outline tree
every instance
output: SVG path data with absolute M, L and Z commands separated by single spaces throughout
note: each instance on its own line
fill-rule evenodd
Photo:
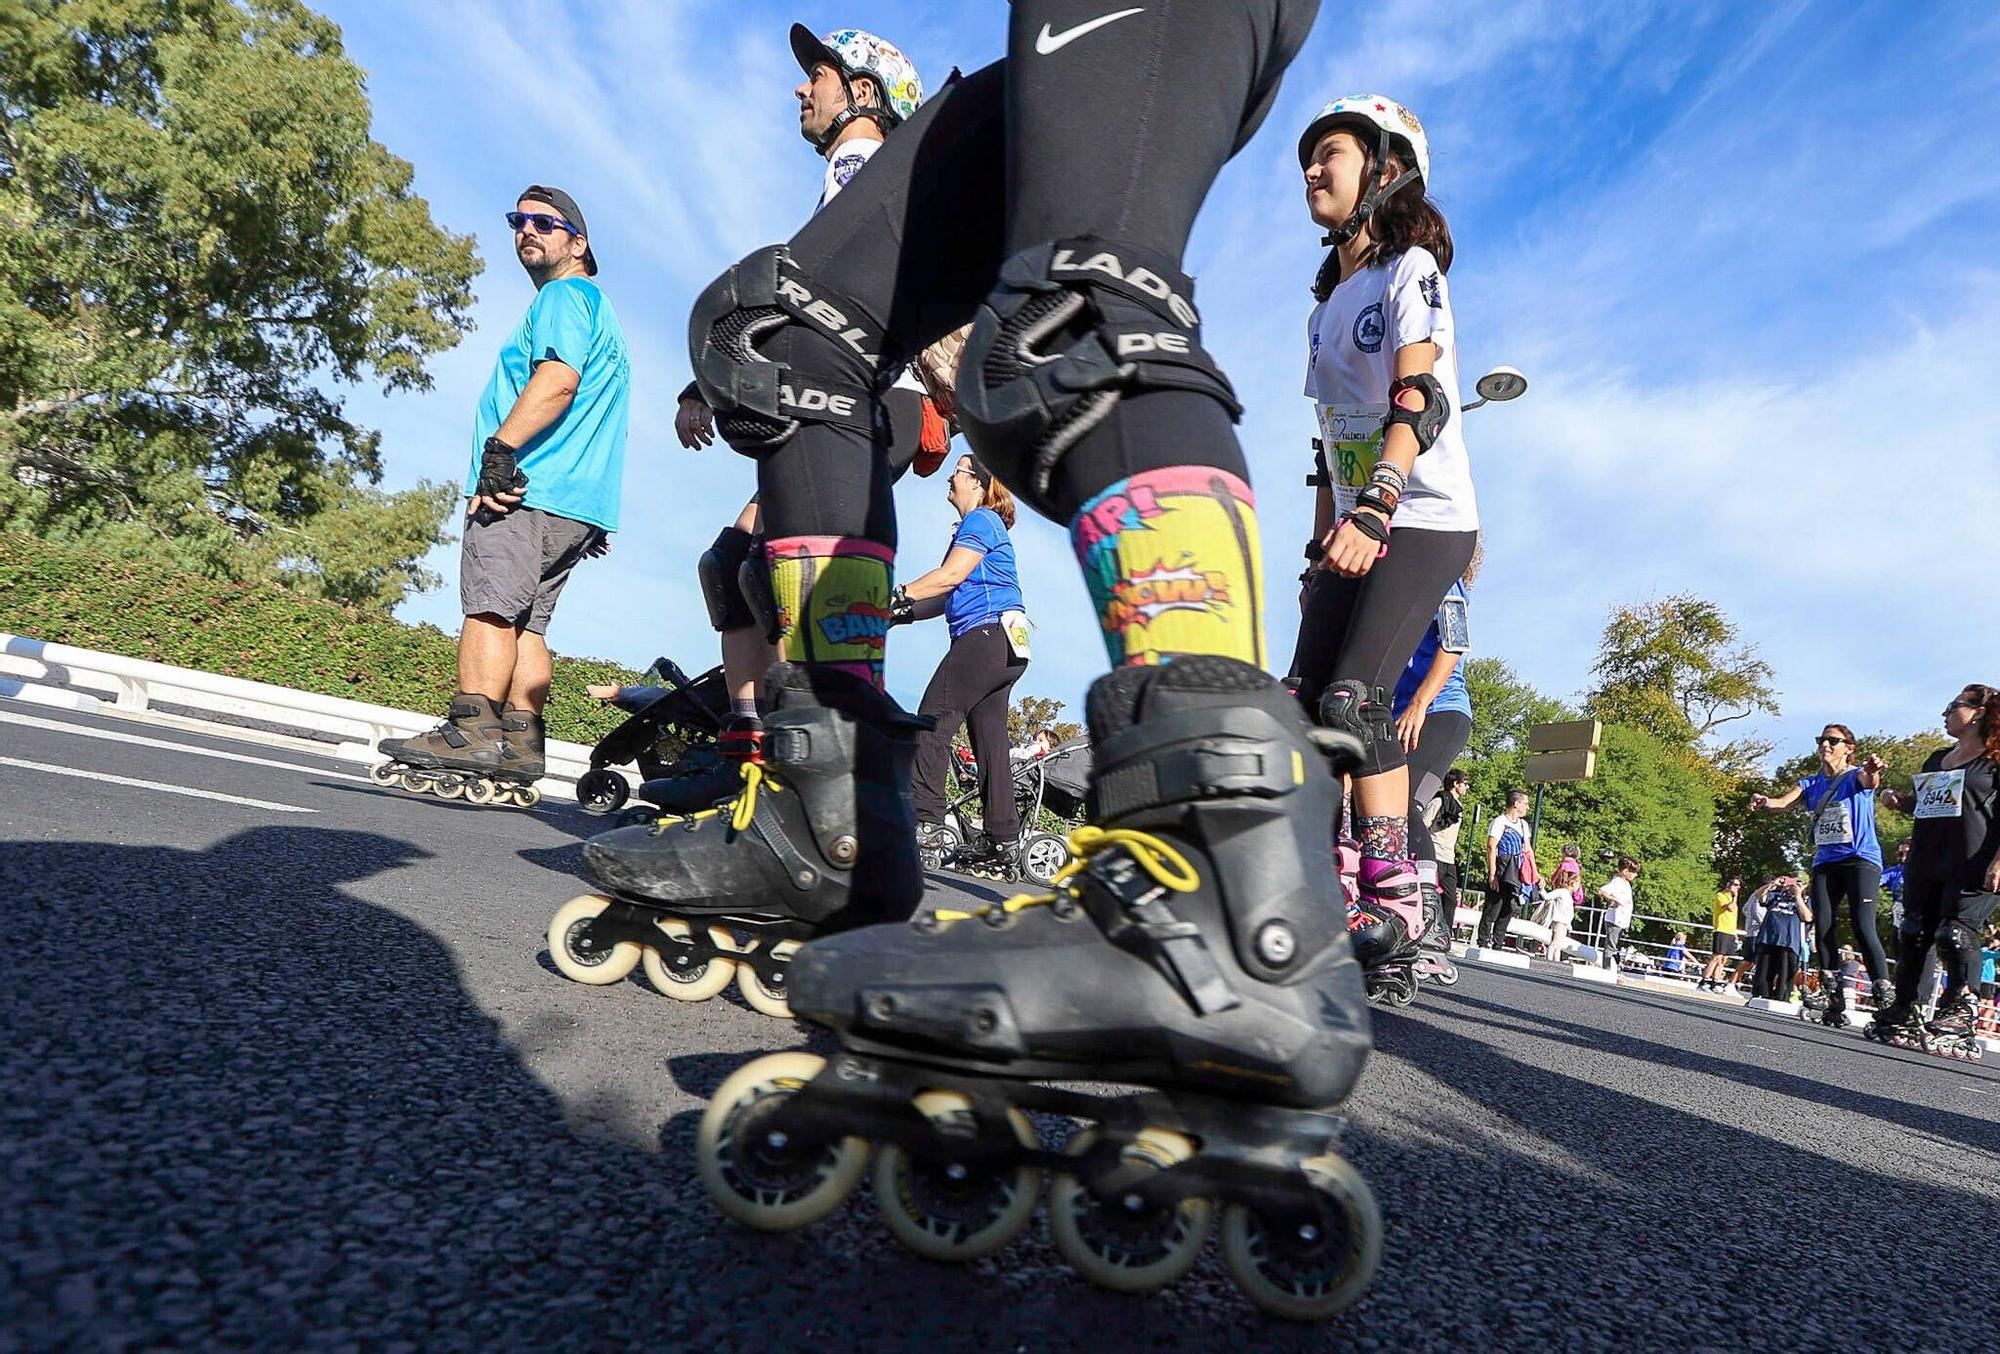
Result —
M 1605 627 L 1593 673 L 1600 683 L 1589 695 L 1589 710 L 1603 721 L 1643 727 L 1670 746 L 1698 751 L 1724 772 L 1746 772 L 1770 754 L 1770 744 L 1754 738 L 1717 744 L 1713 740 L 1724 726 L 1757 713 L 1778 713 L 1770 665 L 1758 657 L 1755 647 L 1740 643 L 1736 627 L 1717 605 L 1686 593 L 1658 601 L 1614 608 Z
M 378 436 L 349 422 L 331 386 L 374 380 L 390 391 L 428 389 L 425 360 L 462 337 L 479 264 L 470 239 L 440 230 L 412 188 L 412 168 L 371 139 L 363 73 L 343 55 L 338 26 L 291 0 L 17 0 L 0 8 L 0 526 L 170 557 L 217 577 L 281 577 L 314 594 L 385 607 L 433 580 L 418 562 L 441 534 L 455 494 L 450 485 L 382 493 Z
M 1026 744 L 1038 729 L 1048 727 L 1058 744 L 1075 737 L 1083 731 L 1082 726 L 1072 721 L 1063 721 L 1056 718 L 1064 710 L 1064 703 L 1059 700 L 1024 695 L 1018 698 L 1008 713 L 1007 725 L 1010 744 L 1017 747 Z

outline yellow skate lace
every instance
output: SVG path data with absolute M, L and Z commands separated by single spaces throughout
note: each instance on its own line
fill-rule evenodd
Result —
M 1065 898 L 1076 899 L 1080 890 L 1068 882 L 1087 867 L 1092 857 L 1121 846 L 1158 885 L 1176 892 L 1192 892 L 1199 886 L 1199 877 L 1187 858 L 1170 843 L 1154 835 L 1134 829 L 1104 828 L 1087 825 L 1071 830 L 1065 838 L 1073 859 L 1054 875 L 1052 891 L 1038 894 L 1020 893 L 997 903 L 986 903 L 972 909 L 939 908 L 931 915 L 939 925 L 1017 913 L 1031 907 L 1052 905 Z
M 760 789 L 767 785 L 773 791 L 780 791 L 784 788 L 760 763 L 746 762 L 739 769 L 744 786 L 733 799 L 713 808 L 683 815 L 666 814 L 656 820 L 655 828 L 662 831 L 677 825 L 690 831 L 701 822 L 728 813 L 731 828 L 738 832 L 746 831 L 753 820 Z

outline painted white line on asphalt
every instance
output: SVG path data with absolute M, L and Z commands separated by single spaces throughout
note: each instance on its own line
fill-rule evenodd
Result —
M 0 757 L 0 766 L 8 766 L 87 780 L 153 790 L 287 813 L 314 813 L 318 810 L 218 792 L 47 764 L 8 757 Z
M 313 775 L 370 783 L 366 776 L 324 769 L 112 730 L 92 728 L 64 722 L 0 711 L 0 723 L 10 723 L 39 729 L 107 740 Z

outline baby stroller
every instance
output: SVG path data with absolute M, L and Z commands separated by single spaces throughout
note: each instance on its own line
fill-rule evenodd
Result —
M 612 814 L 623 806 L 631 793 L 626 777 L 612 767 L 635 763 L 643 780 L 663 778 L 675 760 L 709 753 L 720 759 L 714 747 L 728 713 L 726 685 L 719 665 L 691 680 L 676 663 L 663 656 L 656 659 L 641 678 L 640 686 L 658 689 L 651 701 L 604 736 L 590 751 L 590 769 L 576 781 L 576 797 L 583 810 L 596 814 Z
M 1087 736 L 1079 736 L 1041 755 L 1012 762 L 1011 783 L 1023 830 L 1018 868 L 1019 878 L 1038 887 L 1050 887 L 1056 875 L 1071 859 L 1065 837 L 1036 827 L 1044 810 L 1066 825 L 1081 820 L 1091 766 L 1091 751 Z M 965 805 L 977 796 L 977 779 L 960 768 L 961 789 L 948 801 L 944 824 L 924 839 L 921 852 L 926 869 L 952 868 L 982 874 L 990 852 L 983 833 L 972 831 Z

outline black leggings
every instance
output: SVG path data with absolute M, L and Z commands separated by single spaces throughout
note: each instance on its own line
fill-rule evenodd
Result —
M 1316 13 L 1318 0 L 1162 0 L 1080 35 L 1054 53 L 1035 53 L 1039 33 L 1066 31 L 1097 16 L 1074 0 L 1015 0 L 1010 12 L 1009 58 L 948 84 L 887 139 L 856 179 L 793 237 L 788 248 L 799 268 L 882 323 L 884 363 L 900 363 L 968 320 L 996 284 L 1001 262 L 1028 246 L 1094 235 L 1180 259 L 1194 218 L 1220 168 L 1259 126 Z M 859 535 L 893 546 L 896 536 L 885 438 L 830 423 L 808 423 L 759 462 L 759 481 L 767 536 Z M 1127 390 L 1106 419 L 1080 438 L 1056 467 L 1050 496 L 1065 522 L 1083 502 L 1126 475 L 1168 466 L 1201 464 L 1249 479 L 1226 408 L 1206 394 L 1153 388 Z M 789 324 L 760 347 L 765 356 L 803 370 L 861 383 L 873 380 L 837 342 L 801 324 Z
M 1840 902 L 1848 903 L 1856 936 L 1868 975 L 1878 991 L 1886 990 L 1888 970 L 1884 950 L 1876 928 L 1875 915 L 1881 872 L 1880 865 L 1857 856 L 1841 861 L 1813 867 L 1810 884 L 1818 965 L 1822 973 L 1838 973 L 1840 964 L 1834 937 Z
M 1798 968 L 1798 954 L 1790 946 L 1777 944 L 1764 944 L 1759 947 L 1753 984 L 1753 994 L 1770 1000 L 1789 1001 Z
M 1477 531 L 1450 532 L 1398 527 L 1392 531 L 1389 552 L 1362 578 L 1350 579 L 1323 570 L 1313 575 L 1299 629 L 1293 672 L 1299 677 L 1298 696 L 1309 717 L 1316 719 L 1322 692 L 1335 679 L 1357 680 L 1388 691 L 1399 678 L 1424 635 L 1448 588 L 1469 566 L 1477 539 Z
M 1978 937 L 2000 903 L 2000 895 L 1960 889 L 1950 881 L 1911 880 L 1906 877 L 1903 916 L 1897 939 L 1896 995 L 1899 1003 L 1916 1001 L 1931 950 L 1948 927 L 1957 922 L 1958 941 L 1938 944 L 1939 957 L 1951 991 L 1978 992 L 1982 955 Z
M 1430 714 L 1425 718 L 1416 749 L 1409 754 L 1408 765 L 1411 800 L 1409 819 L 1410 846 L 1413 859 L 1434 861 L 1441 869 L 1446 862 L 1436 861 L 1431 831 L 1423 822 L 1423 812 L 1442 787 L 1445 775 L 1468 742 L 1472 726 L 1470 717 L 1458 711 L 1443 711 Z
M 1017 840 L 1021 827 L 1013 792 L 1006 721 L 1012 689 L 1027 667 L 1027 661 L 1015 656 L 1000 623 L 975 627 L 953 640 L 926 689 L 918 712 L 936 717 L 935 727 L 919 736 L 911 787 L 919 823 L 938 824 L 944 819 L 946 775 L 951 742 L 961 725 L 968 726 L 968 739 L 979 767 L 985 832 L 995 843 Z

